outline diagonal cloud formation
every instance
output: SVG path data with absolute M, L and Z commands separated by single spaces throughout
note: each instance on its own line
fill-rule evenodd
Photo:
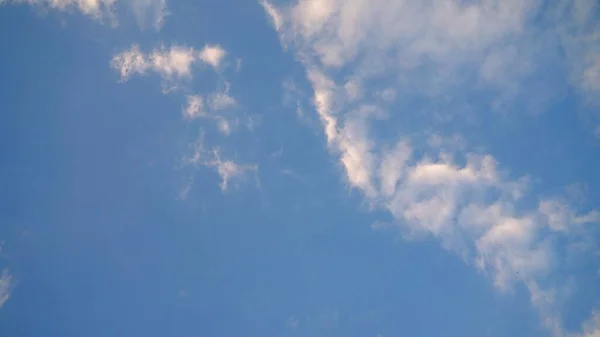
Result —
M 323 0 L 298 0 L 285 8 L 265 1 L 261 3 L 284 47 L 290 49 L 304 66 L 313 92 L 313 104 L 323 127 L 329 150 L 338 157 L 349 185 L 361 191 L 373 207 L 387 209 L 408 237 L 436 236 L 446 249 L 456 252 L 491 277 L 496 287 L 505 291 L 519 281 L 528 289 L 532 306 L 539 312 L 543 324 L 557 336 L 600 336 L 598 313 L 592 312 L 579 332 L 566 331 L 561 310 L 573 291 L 566 276 L 570 259 L 581 258 L 560 248 L 580 245 L 584 237 L 590 238 L 600 220 L 600 212 L 580 210 L 561 197 L 540 198 L 533 206 L 528 177 L 515 178 L 499 166 L 494 156 L 468 150 L 454 140 L 434 135 L 425 141 L 401 126 L 398 130 L 406 135 L 390 140 L 377 135 L 382 128 L 380 121 L 393 119 L 402 124 L 440 128 L 457 119 L 475 117 L 464 113 L 463 104 L 468 96 L 485 97 L 478 110 L 506 110 L 517 105 L 540 113 L 561 89 L 566 78 L 591 102 L 600 90 L 597 70 L 600 41 L 600 21 L 591 15 L 596 5 L 593 0 L 564 1 L 548 5 L 540 1 L 496 0 L 469 1 Z M 390 102 L 411 102 L 423 108 L 417 112 L 391 111 Z M 557 59 L 562 65 L 562 76 L 547 77 L 545 68 L 551 65 L 556 69 Z M 565 57 L 556 54 L 557 48 L 567 50 Z M 598 244 L 587 241 L 588 252 Z

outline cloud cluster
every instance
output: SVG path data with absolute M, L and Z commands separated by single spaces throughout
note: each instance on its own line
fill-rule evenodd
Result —
M 230 85 L 226 81 L 223 89 L 205 95 L 197 94 L 187 96 L 187 102 L 183 112 L 184 116 L 187 120 L 191 120 L 199 118 L 216 120 L 218 129 L 220 133 L 226 136 L 230 135 L 235 127 L 239 124 L 239 119 L 235 117 L 228 117 L 226 113 L 239 106 L 234 97 L 230 93 Z
M 563 326 L 561 307 L 573 290 L 561 275 L 568 268 L 569 258 L 560 253 L 562 246 L 577 245 L 583 232 L 589 234 L 600 221 L 600 212 L 580 210 L 563 198 L 532 195 L 528 177 L 513 177 L 499 165 L 492 155 L 469 150 L 463 137 L 443 138 L 437 128 L 447 133 L 446 125 L 462 113 L 466 97 L 484 97 L 485 101 L 477 105 L 477 112 L 517 107 L 541 111 L 567 78 L 585 94 L 596 93 L 598 34 L 594 35 L 598 20 L 587 14 L 594 5 L 592 0 L 565 1 L 547 6 L 538 1 L 496 0 L 467 1 L 325 0 L 297 0 L 287 7 L 278 8 L 265 1 L 261 2 L 285 48 L 291 49 L 306 69 L 306 76 L 312 88 L 312 101 L 323 128 L 328 148 L 338 158 L 348 184 L 361 192 L 373 207 L 387 209 L 409 238 L 430 235 L 490 276 L 498 289 L 508 289 L 516 282 L 521 282 L 529 290 L 532 305 L 538 310 L 545 326 L 557 335 L 570 335 Z M 394 120 L 404 133 L 392 135 L 382 126 L 381 120 Z M 427 125 L 431 136 L 426 140 L 416 137 L 410 127 Z M 593 316 L 579 335 L 592 336 L 597 333 Z M 565 76 L 548 77 L 546 67 L 562 70 Z M 568 48 L 567 56 L 557 55 L 556 48 Z M 391 107 L 393 102 L 410 102 Z
M 239 117 L 236 113 L 240 105 L 232 95 L 230 83 L 221 77 L 225 67 L 224 62 L 228 53 L 219 45 L 206 44 L 202 49 L 173 45 L 168 48 L 161 46 L 146 54 L 140 50 L 139 46 L 134 44 L 129 49 L 115 55 L 111 61 L 111 67 L 119 73 L 123 83 L 129 80 L 132 76 L 153 73 L 159 75 L 170 93 L 177 88 L 177 84 L 182 81 L 189 83 L 193 77 L 195 63 L 202 63 L 216 71 L 221 83 L 215 91 L 207 93 L 197 93 L 185 95 L 185 102 L 182 112 L 183 118 L 190 123 L 196 120 L 211 120 L 216 121 L 216 127 L 219 133 L 224 136 L 229 136 L 239 124 Z M 242 180 L 248 173 L 257 171 L 258 165 L 241 164 L 231 160 L 222 159 L 220 145 L 212 145 L 212 151 L 205 151 L 203 147 L 205 141 L 201 130 L 200 140 L 193 144 L 193 152 L 190 157 L 184 158 L 184 163 L 196 167 L 200 165 L 215 169 L 221 179 L 220 186 L 223 191 Z M 187 196 L 192 186 L 194 179 L 190 178 L 180 194 L 183 199 Z
M 130 48 L 114 56 L 111 62 L 111 67 L 120 73 L 122 81 L 127 81 L 132 75 L 143 75 L 149 72 L 153 72 L 158 74 L 165 80 L 170 81 L 174 79 L 191 79 L 192 75 L 192 66 L 196 63 L 201 61 L 215 68 L 219 68 L 222 60 L 226 53 L 220 46 L 207 45 L 201 50 L 195 50 L 194 48 L 176 45 L 169 47 L 161 46 L 146 54 L 141 51 L 138 45 L 133 44 Z

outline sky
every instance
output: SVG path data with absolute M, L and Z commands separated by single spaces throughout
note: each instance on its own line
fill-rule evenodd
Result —
M 165 337 L 294 337 L 505 336 L 600 337 L 600 4 L 595 0 L 180 0 L 0 0 L 0 249 L 0 336 L 15 337 Z

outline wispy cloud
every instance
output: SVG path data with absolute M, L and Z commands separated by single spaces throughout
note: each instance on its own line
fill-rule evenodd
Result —
M 283 18 L 275 8 L 275 7 L 268 2 L 263 0 L 264 1 L 260 1 L 261 6 L 263 6 L 263 8 L 269 16 L 271 19 L 274 26 L 275 30 L 279 32 L 281 29 L 283 25 Z
M 215 169 L 220 178 L 221 181 L 219 185 L 222 191 L 225 192 L 229 190 L 232 185 L 236 186 L 247 177 L 248 174 L 252 173 L 256 174 L 258 171 L 258 165 L 254 164 L 243 164 L 230 159 L 224 159 L 222 155 L 222 150 L 218 147 L 214 147 L 211 151 L 207 151 L 204 149 L 202 137 L 193 147 L 192 154 L 188 157 L 184 158 L 184 163 L 195 166 L 203 166 Z M 186 195 L 188 194 L 191 188 L 192 179 L 184 189 Z
M 191 80 L 193 76 L 193 66 L 198 63 L 203 63 L 214 68 L 219 68 L 227 54 L 223 48 L 217 45 L 206 45 L 202 50 L 198 50 L 191 47 L 174 44 L 168 47 L 162 44 L 154 48 L 150 53 L 144 53 L 137 44 L 132 44 L 130 48 L 114 55 L 110 63 L 112 68 L 119 72 L 122 81 L 125 82 L 135 75 L 144 75 L 150 73 L 154 73 L 160 75 L 163 80 L 171 84 L 176 80 Z M 211 95 L 210 99 L 207 103 L 214 106 L 214 109 L 223 109 L 235 105 L 235 101 L 229 94 L 229 83 L 225 81 L 225 89 Z
M 224 90 L 219 90 L 203 96 L 199 94 L 187 96 L 187 102 L 185 107 L 183 110 L 184 117 L 188 120 L 192 120 L 198 118 L 204 118 L 216 120 L 218 129 L 220 133 L 226 136 L 230 135 L 239 122 L 238 119 L 227 115 L 233 109 L 239 106 L 234 97 L 229 92 L 229 83 L 226 83 Z
M 151 26 L 158 30 L 160 30 L 164 24 L 169 13 L 166 0 L 129 0 L 129 4 L 135 16 L 137 23 L 142 29 Z
M 150 53 L 144 53 L 137 44 L 133 44 L 129 49 L 115 55 L 110 62 L 112 68 L 120 74 L 121 81 L 125 82 L 134 76 L 140 76 L 152 73 L 160 76 L 163 85 L 167 88 L 166 92 L 170 93 L 177 89 L 179 84 L 186 84 L 183 91 L 189 91 L 189 86 L 194 74 L 194 64 L 203 63 L 217 71 L 221 79 L 221 84 L 214 92 L 189 94 L 184 96 L 185 102 L 182 108 L 183 118 L 189 122 L 199 119 L 206 119 L 213 120 L 217 131 L 224 136 L 228 136 L 238 127 L 239 119 L 235 114 L 240 105 L 230 92 L 230 83 L 222 78 L 223 62 L 228 53 L 220 46 L 206 44 L 201 50 L 179 45 L 172 45 L 168 48 L 163 45 L 155 48 Z M 240 164 L 232 160 L 222 159 L 219 144 L 213 146 L 214 150 L 210 152 L 205 151 L 202 132 L 199 141 L 193 144 L 193 154 L 183 160 L 186 165 L 213 167 L 217 172 L 221 180 L 220 187 L 224 192 L 240 181 L 250 172 L 256 172 L 259 166 L 255 165 Z M 185 199 L 190 192 L 194 179 L 188 180 L 180 195 L 180 199 Z M 251 129 L 251 122 L 247 127 Z
M 166 0 L 2 0 L 0 4 L 27 4 L 32 6 L 62 11 L 68 11 L 74 9 L 85 15 L 89 16 L 97 20 L 102 20 L 107 19 L 115 24 L 117 15 L 116 10 L 118 6 L 117 3 L 124 3 L 130 7 L 134 15 L 139 26 L 143 29 L 150 25 L 159 31 L 162 27 L 166 18 L 169 14 Z
M 268 2 L 260 2 L 279 33 L 283 45 L 292 49 L 304 67 L 313 92 L 312 103 L 322 126 L 329 151 L 338 158 L 348 184 L 361 191 L 372 207 L 387 209 L 408 237 L 436 236 L 446 248 L 456 252 L 490 277 L 499 289 L 507 289 L 517 282 L 524 284 L 529 291 L 532 305 L 538 310 L 545 326 L 557 335 L 569 335 L 562 323 L 562 303 L 569 295 L 568 286 L 560 275 L 568 259 L 560 254 L 559 243 L 578 243 L 580 232 L 589 232 L 600 220 L 597 211 L 580 209 L 563 196 L 533 196 L 528 177 L 513 177 L 492 155 L 471 150 L 464 135 L 443 138 L 444 125 L 461 114 L 465 96 L 479 94 L 491 98 L 479 106 L 481 113 L 520 106 L 520 111 L 541 112 L 568 77 L 585 95 L 595 90 L 595 44 L 599 45 L 600 35 L 592 35 L 598 25 L 587 14 L 594 5 L 592 0 L 565 1 L 549 6 L 541 6 L 539 2 L 486 0 L 462 2 L 436 0 L 430 1 L 299 0 L 286 7 L 277 8 Z M 421 121 L 437 133 L 425 140 L 408 134 L 381 136 L 378 121 L 393 119 L 400 124 Z M 390 102 L 401 101 L 422 102 L 409 109 L 416 112 L 389 110 Z M 564 76 L 557 79 L 546 76 L 546 66 L 564 70 Z M 592 336 L 595 328 L 583 327 L 578 336 Z M 561 47 L 573 51 L 562 57 L 554 52 Z M 531 206 L 530 199 L 539 199 L 539 204 Z
M 7 302 L 11 295 L 12 291 L 14 285 L 13 278 L 8 269 L 4 269 L 1 274 L 0 277 L 0 307 L 1 309 L 6 302 Z
M 204 101 L 201 95 L 188 95 L 187 98 L 187 102 L 186 106 L 184 110 L 184 116 L 188 119 L 193 119 L 205 115 L 204 108 Z
M 83 14 L 99 19 L 105 16 L 112 15 L 116 1 L 117 0 L 88 0 L 84 1 L 78 0 L 7 0 L 6 3 L 21 4 L 26 4 L 34 6 L 44 7 L 62 11 L 69 10 L 73 8 L 78 10 Z
M 236 106 L 237 104 L 236 100 L 226 91 L 224 92 L 217 92 L 210 95 L 209 100 L 209 105 L 214 111 L 218 111 L 228 109 Z
M 258 168 L 257 164 L 252 165 L 236 163 L 232 160 L 223 160 L 221 156 L 219 147 L 218 148 L 213 149 L 213 158 L 205 163 L 205 165 L 215 168 L 221 179 L 220 187 L 222 191 L 227 191 L 233 182 L 235 185 L 239 180 L 243 179 L 246 174 L 250 172 L 256 172 Z

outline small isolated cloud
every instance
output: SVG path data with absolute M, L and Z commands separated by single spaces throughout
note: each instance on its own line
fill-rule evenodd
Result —
M 192 78 L 192 66 L 197 60 L 194 56 L 194 49 L 189 47 L 174 45 L 169 48 L 163 46 L 154 49 L 151 53 L 147 54 L 142 53 L 138 46 L 134 44 L 129 49 L 114 56 L 111 61 L 111 67 L 120 73 L 122 81 L 126 81 L 133 75 L 143 75 L 150 71 L 159 74 L 165 80 Z
M 6 302 L 7 302 L 11 295 L 12 291 L 14 285 L 13 278 L 8 269 L 4 269 L 1 274 L 0 277 L 0 310 Z
M 211 45 L 207 44 L 199 53 L 199 58 L 205 63 L 215 68 L 219 68 L 220 65 L 226 54 L 226 52 L 221 46 L 217 45 Z
M 184 158 L 184 163 L 195 167 L 202 166 L 209 167 L 215 169 L 221 180 L 219 186 L 223 192 L 228 191 L 231 186 L 235 185 L 244 180 L 249 173 L 257 173 L 258 169 L 258 165 L 254 164 L 244 164 L 228 159 L 223 159 L 220 147 L 213 148 L 212 151 L 206 151 L 204 147 L 204 142 L 202 136 L 198 141 L 192 145 L 192 154 L 188 157 Z M 193 179 L 190 179 L 182 192 L 187 196 L 190 191 Z

